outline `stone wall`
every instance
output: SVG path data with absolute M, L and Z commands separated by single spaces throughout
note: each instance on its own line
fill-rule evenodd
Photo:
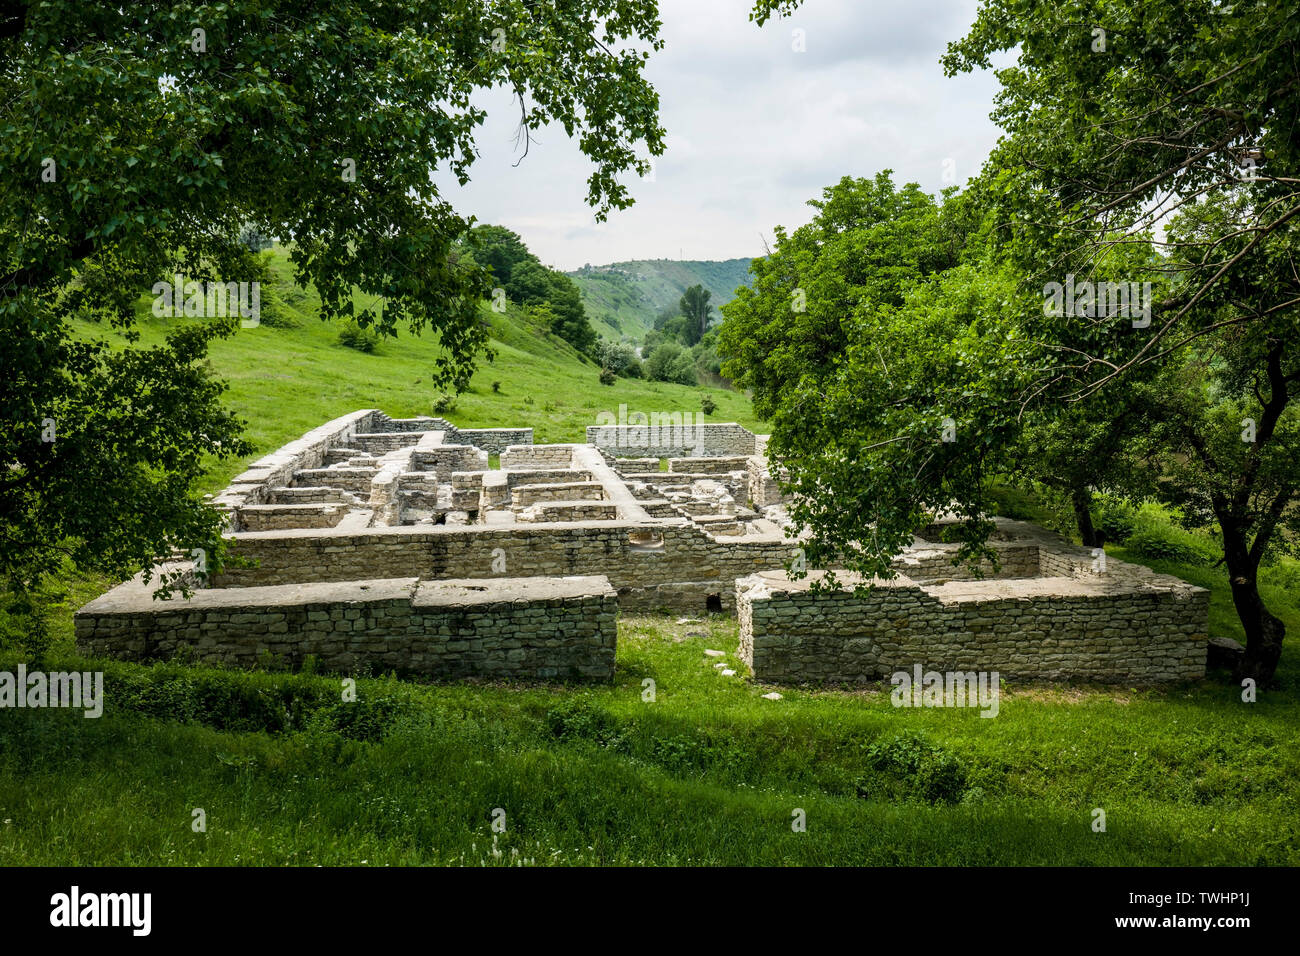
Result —
M 440 431 L 444 433 L 443 442 L 449 445 L 471 445 L 490 454 L 498 454 L 511 445 L 530 445 L 533 441 L 533 427 L 461 429 L 441 417 L 423 417 L 412 419 L 392 419 L 381 412 L 377 412 L 373 421 L 375 432 L 413 432 Z
M 500 469 L 566 469 L 572 465 L 574 446 L 570 444 L 551 444 L 547 445 L 520 445 L 507 447 L 500 455 Z
M 295 528 L 334 528 L 348 512 L 348 507 L 340 503 L 302 503 L 279 505 L 249 505 L 240 510 L 242 528 L 248 531 L 265 531 Z
M 450 444 L 462 444 L 471 445 L 490 454 L 501 454 L 510 446 L 533 445 L 533 431 L 531 427 L 521 428 L 455 429 L 454 426 L 446 440 Z
M 211 581 L 216 589 L 359 579 L 411 577 L 426 580 L 473 577 L 496 578 L 555 575 L 606 575 L 617 591 L 623 608 L 650 609 L 658 607 L 693 613 L 703 612 L 707 596 L 716 596 L 724 608 L 733 607 L 736 579 L 761 570 L 784 567 L 792 558 L 794 545 L 779 533 L 715 538 L 683 518 L 659 522 L 587 521 L 530 526 L 444 526 L 369 528 L 356 533 L 333 530 L 288 531 L 239 535 L 232 552 L 258 562 L 255 568 L 229 568 Z
M 759 509 L 782 503 L 782 495 L 778 480 L 772 476 L 767 459 L 756 454 L 748 460 L 748 499 L 754 507 Z
M 703 424 L 605 425 L 587 426 L 586 441 L 611 458 L 737 457 L 754 455 L 755 451 L 755 435 L 737 423 L 707 423 Z
M 239 591 L 196 591 L 191 599 L 152 600 L 149 588 L 122 586 L 81 609 L 75 620 L 78 649 L 85 654 L 136 660 L 164 660 L 179 656 L 208 663 L 253 667 L 268 656 L 297 668 L 311 654 L 323 670 L 346 673 L 390 671 L 448 678 L 476 677 L 530 680 L 564 679 L 609 680 L 614 675 L 617 599 L 605 577 L 518 578 L 510 581 L 452 580 L 430 583 L 408 578 L 246 589 Z
M 697 475 L 721 476 L 736 472 L 747 472 L 750 458 L 742 456 L 738 457 L 719 457 L 670 458 L 668 462 L 669 474 L 678 473 Z
M 583 482 L 543 483 L 521 485 L 512 491 L 512 504 L 521 507 L 526 507 L 539 502 L 560 502 L 601 501 L 605 499 L 605 488 L 600 482 Z
M 808 586 L 815 576 L 793 583 L 777 572 L 757 574 L 737 582 L 740 653 L 758 681 L 778 683 L 867 683 L 920 663 L 928 670 L 996 671 L 1004 678 L 1149 683 L 1196 679 L 1205 675 L 1209 593 L 1175 578 L 1113 560 L 1104 574 L 919 584 L 906 576 L 880 582 L 861 595 L 848 591 L 813 593 Z M 1070 561 L 1071 571 L 1078 573 L 1078 561 Z
M 234 478 L 229 486 L 213 499 L 214 506 L 226 510 L 239 508 L 247 504 L 264 504 L 271 488 L 291 485 L 298 470 L 319 468 L 332 447 L 345 445 L 354 434 L 370 431 L 380 411 L 369 409 L 357 411 L 333 420 L 310 431 L 301 438 L 287 444 L 251 464 L 244 472 Z

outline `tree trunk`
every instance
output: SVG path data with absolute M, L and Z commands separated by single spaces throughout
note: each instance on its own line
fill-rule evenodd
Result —
M 1072 490 L 1072 501 L 1074 513 L 1082 543 L 1085 547 L 1100 547 L 1103 543 L 1102 537 L 1094 528 L 1091 517 L 1090 509 L 1092 498 L 1092 492 L 1085 486 L 1080 486 Z
M 1234 674 L 1234 680 L 1253 679 L 1257 687 L 1262 689 L 1271 683 L 1280 658 L 1286 626 L 1264 606 L 1257 584 L 1258 562 L 1252 558 L 1240 529 L 1226 527 L 1222 519 L 1220 523 L 1224 533 L 1225 557 L 1234 603 L 1246 637 L 1246 650 Z

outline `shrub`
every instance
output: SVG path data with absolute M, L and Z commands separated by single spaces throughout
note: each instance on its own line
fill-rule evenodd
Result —
M 367 353 L 373 353 L 379 342 L 379 335 L 373 329 L 361 326 L 353 319 L 349 319 L 344 322 L 337 339 L 341 345 Z
M 438 414 L 448 413 L 455 410 L 456 406 L 456 397 L 448 393 L 444 393 L 434 402 L 433 407 L 434 412 Z
M 1123 543 L 1134 533 L 1138 510 L 1132 503 L 1121 497 L 1106 493 L 1099 493 L 1094 496 L 1092 514 L 1094 527 L 1104 535 L 1106 541 L 1111 542 Z
M 548 731 L 552 737 L 561 740 L 589 740 L 603 747 L 620 745 L 623 740 L 618 721 L 606 710 L 583 697 L 569 697 L 549 709 L 545 718 Z
M 493 381 L 491 384 L 491 391 L 495 394 L 500 392 L 501 382 L 499 381 Z
M 1214 546 L 1202 537 L 1175 525 L 1170 512 L 1152 501 L 1142 505 L 1135 514 L 1133 530 L 1124 545 L 1135 553 L 1147 558 L 1169 560 L 1192 564 L 1207 564 L 1213 560 Z
M 1300 594 L 1300 561 L 1287 556 L 1281 556 L 1274 562 L 1264 565 L 1260 569 L 1258 577 L 1261 584 L 1279 588 L 1293 593 Z
M 635 351 L 632 346 L 624 343 L 618 343 L 602 340 L 595 345 L 594 356 L 601 366 L 616 375 L 629 375 L 628 369 L 635 363 L 639 375 L 640 364 Z
M 672 342 L 665 342 L 656 346 L 646 362 L 645 369 L 647 375 L 651 380 L 688 385 L 698 384 L 693 360 L 689 352 L 681 346 Z
M 616 374 L 608 368 L 604 368 L 600 371 L 599 380 L 602 385 L 611 386 L 615 384 L 617 380 Z
M 709 395 L 705 394 L 701 400 L 701 409 L 704 415 L 709 416 L 715 411 L 717 407 L 715 402 Z
M 967 788 L 968 772 L 964 763 L 954 755 L 930 743 L 915 733 L 900 733 L 886 741 L 878 741 L 865 748 L 866 764 L 874 772 L 860 778 L 857 787 L 859 796 L 877 799 L 902 798 L 919 798 L 931 803 L 954 803 L 961 800 Z

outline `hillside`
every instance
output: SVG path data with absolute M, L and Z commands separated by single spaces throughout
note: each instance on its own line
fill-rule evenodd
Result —
M 600 411 L 617 412 L 621 403 L 632 411 L 699 412 L 703 394 L 710 395 L 718 407 L 709 420 L 734 421 L 763 432 L 746 397 L 735 391 L 619 378 L 613 386 L 600 386 L 597 366 L 560 339 L 529 324 L 525 313 L 511 306 L 503 315 L 484 307 L 481 313 L 491 325 L 495 361 L 480 360 L 469 391 L 458 397 L 454 409 L 439 413 L 433 408 L 441 393 L 428 382 L 440 349 L 436 336 L 402 334 L 382 341 L 372 354 L 339 345 L 340 323 L 320 321 L 317 294 L 292 286 L 286 254 L 279 247 L 272 251 L 273 294 L 263 293 L 263 323 L 213 343 L 208 356 L 215 373 L 230 385 L 224 403 L 247 422 L 246 437 L 257 446 L 257 454 L 241 462 L 215 462 L 204 490 L 219 490 L 252 459 L 277 448 L 323 422 L 358 408 L 378 407 L 396 417 L 438 414 L 462 427 L 533 426 L 536 442 L 581 441 Z M 185 320 L 153 317 L 146 297 L 137 306 L 140 348 L 161 343 L 168 329 Z M 126 345 L 122 335 L 106 324 L 76 322 L 77 333 Z
M 602 336 L 613 339 L 639 340 L 650 329 L 657 314 L 666 307 L 675 307 L 686 288 L 699 283 L 712 293 L 711 303 L 716 307 L 731 301 L 737 286 L 750 284 L 749 257 L 717 261 L 675 260 L 636 260 L 599 266 L 589 266 L 567 273 L 579 287 L 589 320 Z

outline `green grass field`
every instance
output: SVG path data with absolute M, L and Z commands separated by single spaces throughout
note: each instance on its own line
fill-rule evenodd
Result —
M 960 709 L 894 709 L 886 685 L 854 690 L 779 688 L 780 701 L 744 677 L 733 617 L 625 616 L 620 624 L 616 679 L 612 685 L 423 684 L 379 675 L 359 677 L 357 702 L 343 702 L 339 676 L 82 660 L 72 644 L 72 612 L 113 582 L 69 572 L 52 612 L 53 642 L 43 668 L 104 671 L 107 697 L 103 718 L 52 709 L 0 711 L 0 864 L 960 864 L 1300 864 L 1300 672 L 1291 646 L 1284 655 L 1277 688 L 1246 705 L 1223 672 L 1202 682 L 1159 689 L 1009 684 L 994 720 Z M 404 337 L 366 355 L 335 345 L 337 329 L 305 318 L 299 327 L 249 329 L 214 348 L 212 361 L 262 453 L 347 410 L 376 406 L 398 416 L 430 413 L 434 395 L 423 383 L 437 344 Z M 534 424 L 539 442 L 578 438 L 600 409 L 695 410 L 701 390 L 631 381 L 600 387 L 594 368 L 507 316 L 496 318 L 501 354 L 447 418 L 471 426 Z M 1153 561 L 1114 548 L 1114 556 L 1146 563 L 1212 589 L 1211 633 L 1241 638 L 1221 568 Z M 1294 591 L 1274 586 L 1264 596 L 1300 641 L 1300 601 Z M 757 426 L 742 395 L 708 389 L 720 406 L 713 419 Z M 241 466 L 224 462 L 210 477 L 215 489 Z M 163 334 L 164 322 L 144 320 L 145 342 Z M 0 670 L 13 670 L 20 658 L 0 652 Z M 713 665 L 721 659 L 739 671 L 725 678 Z M 1105 833 L 1092 829 L 1097 809 L 1105 811 Z M 791 829 L 797 810 L 806 818 L 806 832 Z M 491 831 L 499 807 L 506 830 Z M 207 830 L 193 828 L 200 808 Z
M 747 398 L 738 391 L 619 378 L 613 386 L 600 385 L 598 366 L 580 357 L 566 342 L 531 327 L 513 307 L 499 315 L 484 307 L 483 316 L 491 322 L 495 361 L 481 362 L 468 391 L 457 398 L 455 409 L 441 414 L 433 409 L 441 394 L 428 380 L 441 349 L 435 336 L 400 333 L 396 339 L 385 339 L 372 354 L 339 345 L 339 325 L 316 318 L 319 302 L 312 290 L 300 292 L 287 284 L 288 266 L 279 248 L 272 253 L 275 272 L 286 283 L 279 286 L 283 315 L 293 326 L 273 327 L 267 322 L 213 343 L 210 353 L 212 368 L 230 385 L 225 404 L 247 422 L 247 436 L 259 452 L 238 462 L 213 462 L 204 491 L 219 490 L 252 459 L 268 453 L 330 419 L 361 408 L 379 408 L 395 417 L 437 414 L 465 427 L 532 426 L 536 442 L 580 441 L 601 412 L 618 413 L 621 404 L 631 412 L 700 413 L 702 396 L 709 395 L 718 406 L 708 421 L 736 421 L 756 431 L 764 431 Z M 161 342 L 168 329 L 181 320 L 154 317 L 143 299 L 136 313 L 143 347 Z M 122 336 L 106 325 L 79 322 L 78 333 L 123 344 Z
M 703 650 L 718 649 L 736 667 L 736 622 L 721 615 L 684 624 L 668 617 L 627 617 L 621 622 L 617 677 L 612 686 L 425 685 L 378 676 L 360 679 L 356 703 L 343 703 L 337 677 L 77 661 L 70 653 L 69 614 L 63 613 L 49 668 L 91 666 L 105 670 L 107 708 L 99 720 L 68 711 L 8 711 L 0 720 L 0 864 L 610 864 L 1293 864 L 1300 862 L 1300 773 L 1294 667 L 1284 673 L 1285 688 L 1247 706 L 1221 679 L 1161 690 L 1010 686 L 995 719 L 958 709 L 899 710 L 890 706 L 887 687 L 855 691 L 782 689 L 778 702 L 760 696 L 772 689 L 720 674 Z M 494 840 L 490 822 L 503 809 L 507 829 Z M 1106 811 L 1106 832 L 1091 829 L 1096 808 Z M 806 833 L 791 830 L 796 809 L 806 814 Z M 197 808 L 206 814 L 206 833 L 191 829 Z M 656 682 L 653 703 L 644 699 L 645 679 Z

